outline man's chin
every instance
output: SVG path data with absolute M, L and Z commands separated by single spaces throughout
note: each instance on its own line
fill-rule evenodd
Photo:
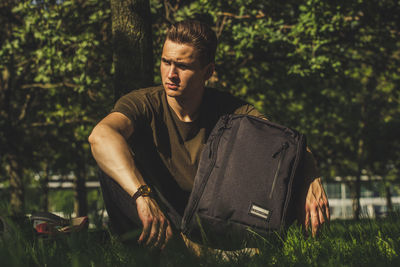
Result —
M 173 89 L 165 88 L 165 93 L 166 91 L 167 96 L 172 97 L 178 97 L 182 95 L 182 92 L 178 90 Z

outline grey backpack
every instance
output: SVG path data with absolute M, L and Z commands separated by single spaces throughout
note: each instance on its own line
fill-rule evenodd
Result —
M 247 115 L 225 115 L 220 119 L 211 133 L 203 150 L 191 194 L 183 216 L 181 228 L 183 233 L 193 240 L 199 242 L 205 242 L 209 246 L 227 249 L 236 249 L 244 246 L 248 246 L 252 236 L 257 235 L 267 236 L 269 233 L 282 230 L 295 221 L 295 192 L 302 180 L 301 174 L 302 160 L 306 147 L 305 136 L 289 128 L 255 117 Z

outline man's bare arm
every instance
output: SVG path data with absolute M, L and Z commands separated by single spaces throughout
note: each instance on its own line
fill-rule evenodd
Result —
M 118 183 L 128 194 L 132 196 L 140 186 L 146 184 L 143 178 L 136 166 L 133 157 L 126 140 L 133 134 L 133 125 L 129 118 L 121 113 L 115 112 L 110 114 L 97 124 L 89 137 L 92 153 L 96 161 L 101 169 Z M 151 246 L 162 247 L 166 244 L 172 235 L 172 231 L 169 223 L 157 204 L 154 199 L 146 197 L 139 197 L 136 201 L 138 213 L 139 217 L 143 224 L 143 231 L 138 241 Z
M 89 140 L 93 156 L 101 169 L 108 175 L 118 182 L 125 191 L 131 196 L 135 193 L 137 188 L 145 183 L 140 173 L 136 167 L 128 145 L 126 140 L 130 137 L 133 131 L 133 127 L 131 122 L 125 115 L 115 112 L 110 114 L 97 124 L 89 137 Z

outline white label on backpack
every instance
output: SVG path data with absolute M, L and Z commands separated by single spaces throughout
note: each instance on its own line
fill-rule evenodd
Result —
M 270 211 L 254 204 L 251 204 L 250 208 L 249 213 L 250 214 L 257 217 L 267 220 L 268 220 L 270 215 Z

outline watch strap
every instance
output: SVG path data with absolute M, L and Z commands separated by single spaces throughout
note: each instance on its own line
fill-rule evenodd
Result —
M 150 196 L 151 192 L 152 194 L 151 188 L 147 185 L 143 185 L 139 187 L 132 197 L 134 201 L 141 196 L 146 197 Z

